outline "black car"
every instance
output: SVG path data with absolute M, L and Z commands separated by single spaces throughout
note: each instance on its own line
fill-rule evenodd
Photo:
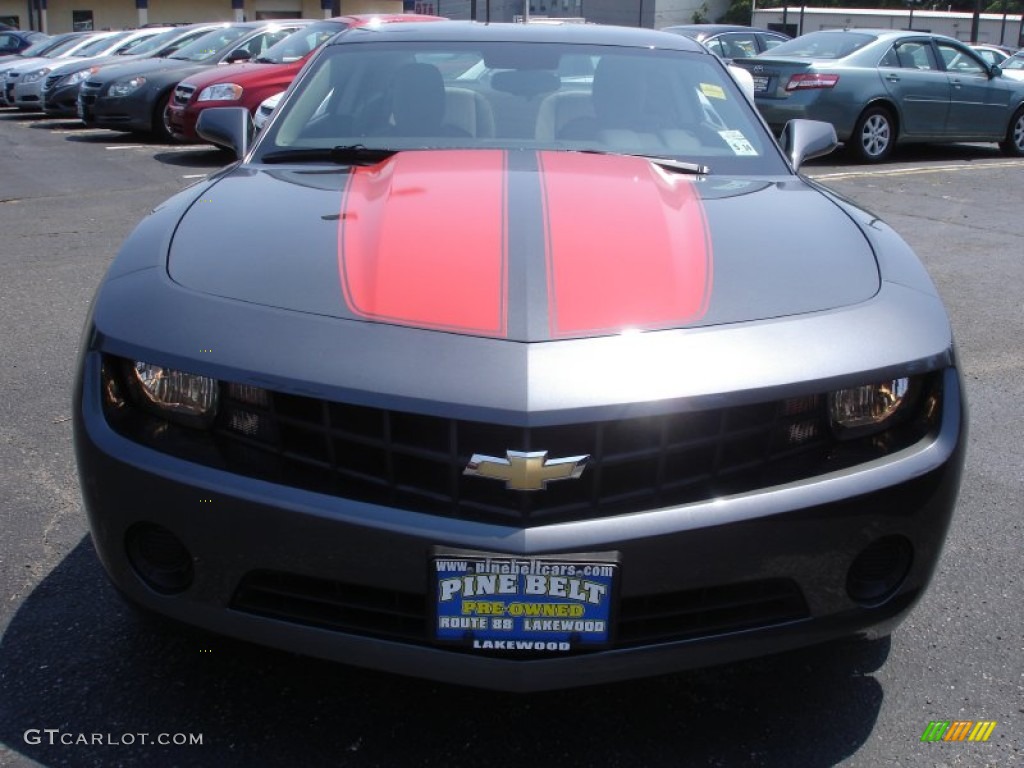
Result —
M 208 67 L 256 58 L 271 46 L 311 20 L 293 19 L 225 24 L 201 37 L 166 58 L 152 59 L 105 67 L 86 80 L 80 88 L 77 104 L 77 114 L 87 125 L 115 130 L 152 133 L 158 139 L 171 140 L 164 119 L 164 113 L 175 86 L 182 80 Z
M 23 31 L 11 29 L 0 29 L 0 57 L 8 56 L 18 54 L 37 43 L 47 40 L 48 36 L 42 33 L 34 31 Z
M 711 24 L 691 24 L 665 27 L 662 31 L 683 35 L 702 43 L 713 53 L 724 59 L 734 59 L 749 58 L 789 40 L 789 36 L 782 33 L 739 25 Z
M 129 237 L 99 288 L 85 329 L 72 410 L 81 487 L 99 559 L 122 594 L 150 609 L 221 633 L 338 661 L 475 686 L 524 691 L 600 683 L 777 652 L 840 637 L 885 635 L 903 619 L 928 587 L 953 513 L 966 444 L 966 411 L 952 331 L 938 292 L 910 247 L 879 219 L 798 174 L 802 162 L 836 148 L 835 131 L 824 122 L 793 121 L 779 146 L 721 59 L 682 35 L 596 25 L 481 24 L 437 21 L 349 28 L 324 45 L 303 69 L 256 142 L 246 107 L 204 109 L 196 126 L 202 138 L 234 149 L 241 161 L 158 206 Z

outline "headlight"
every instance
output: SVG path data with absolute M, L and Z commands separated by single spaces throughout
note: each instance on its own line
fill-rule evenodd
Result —
M 209 101 L 236 101 L 241 98 L 243 91 L 242 86 L 232 83 L 223 83 L 209 86 L 201 91 L 197 99 L 198 102 Z
M 109 95 L 115 97 L 121 97 L 129 95 L 143 86 L 146 82 L 146 78 L 141 76 L 137 76 L 130 79 L 117 81 L 109 88 Z
M 886 380 L 873 384 L 838 390 L 829 395 L 828 403 L 830 423 L 840 437 L 857 437 L 886 429 L 896 422 L 903 414 L 911 410 L 908 405 L 916 399 L 920 386 L 918 380 L 905 377 Z
M 95 71 L 96 68 L 91 68 L 76 72 L 65 79 L 63 85 L 72 85 L 80 83 L 87 79 L 90 74 Z
M 216 414 L 219 398 L 218 380 L 138 361 L 126 364 L 128 380 L 139 404 L 167 419 L 190 426 L 201 427 L 208 426 Z
M 21 82 L 28 83 L 36 82 L 43 78 L 50 72 L 50 68 L 44 68 L 26 74 L 22 79 Z

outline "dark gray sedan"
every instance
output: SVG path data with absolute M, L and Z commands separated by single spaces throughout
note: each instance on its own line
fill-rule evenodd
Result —
M 831 30 L 806 34 L 752 59 L 736 61 L 754 75 L 756 105 L 774 131 L 779 132 L 790 118 L 809 118 L 830 122 L 855 158 L 868 163 L 888 159 L 897 144 L 970 141 L 997 142 L 1007 155 L 1024 156 L 1024 83 L 1004 76 L 999 67 L 987 64 L 971 47 L 948 37 L 911 31 Z

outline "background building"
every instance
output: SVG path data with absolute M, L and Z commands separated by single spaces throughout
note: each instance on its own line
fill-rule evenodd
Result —
M 1016 47 L 1024 45 L 1024 32 L 1021 13 L 979 13 L 977 40 L 972 41 L 973 14 L 968 12 L 898 9 L 844 9 L 801 6 L 758 8 L 753 13 L 753 25 L 785 32 L 793 36 L 819 30 L 851 28 L 874 29 L 911 29 L 945 35 L 964 41 L 999 44 Z
M 728 8 L 728 0 L 0 0 L 0 20 L 23 29 L 41 29 L 50 33 L 66 32 L 75 29 L 99 29 L 136 27 L 145 24 L 272 18 L 319 18 L 354 13 L 407 11 L 441 15 L 456 19 L 470 19 L 474 11 L 479 21 L 510 22 L 521 19 L 526 12 L 535 17 L 584 18 L 589 22 L 654 28 L 694 22 L 695 15 L 711 20 L 718 18 Z
M 0 18 L 13 17 L 15 25 L 23 29 L 43 29 L 51 34 L 77 29 L 106 29 L 135 27 L 145 24 L 215 21 L 252 20 L 264 18 L 322 18 L 340 14 L 374 12 L 401 12 L 404 0 L 0 0 Z

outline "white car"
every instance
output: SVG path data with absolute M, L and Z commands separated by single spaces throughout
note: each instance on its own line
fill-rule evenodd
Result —
M 1018 80 L 1024 80 L 1024 52 L 1019 52 L 1013 56 L 1006 59 L 999 65 L 1004 76 Z
M 169 29 L 168 27 L 149 27 L 141 29 L 100 33 L 72 54 L 70 59 L 91 62 L 109 56 L 126 53 L 141 42 L 151 38 Z M 23 111 L 39 111 L 43 109 L 42 94 L 42 86 L 50 72 L 63 62 L 48 62 L 43 66 L 33 66 L 29 68 L 19 68 L 21 75 L 12 92 L 8 93 L 8 101 Z
M 3 84 L 4 97 L 6 105 L 29 111 L 40 110 L 40 89 L 42 81 L 56 62 L 61 63 L 61 59 L 92 57 L 107 52 L 108 48 L 118 46 L 110 42 L 116 35 L 118 43 L 124 34 L 104 31 L 87 38 L 53 58 L 28 59 L 6 69 Z
M 256 131 L 261 130 L 269 120 L 271 116 L 284 94 L 284 92 L 280 92 L 265 99 L 260 105 L 256 111 L 253 118 Z
M 974 51 L 979 54 L 984 61 L 991 65 L 1000 65 L 1008 58 L 1014 55 L 1014 49 L 1002 45 L 986 44 L 978 44 L 971 46 Z
M 23 72 L 32 71 L 48 64 L 54 59 L 67 59 L 87 45 L 95 38 L 94 34 L 80 35 L 70 37 L 56 47 L 49 50 L 46 55 L 26 58 L 14 58 L 4 62 L 0 67 L 0 106 L 13 106 L 13 92 L 14 86 L 19 80 Z

